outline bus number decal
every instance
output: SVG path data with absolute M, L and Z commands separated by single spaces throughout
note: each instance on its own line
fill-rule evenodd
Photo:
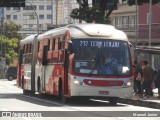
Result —
M 101 41 L 80 41 L 80 46 L 84 47 L 82 46 L 86 47 L 90 46 L 91 47 L 117 47 L 115 48 L 119 47 L 120 47 L 120 46 L 119 42 L 112 41 L 114 42 L 108 41 L 107 42 Z
M 80 41 L 80 46 L 88 46 L 88 41 Z

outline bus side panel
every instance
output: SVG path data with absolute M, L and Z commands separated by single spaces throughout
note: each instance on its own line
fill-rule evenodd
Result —
M 46 86 L 45 87 L 45 91 L 47 94 L 58 95 L 59 94 L 58 89 L 58 87 L 59 79 L 62 78 L 63 74 L 63 71 L 61 65 L 48 65 L 46 68 L 46 75 L 45 80 Z M 63 82 L 63 79 L 62 80 Z

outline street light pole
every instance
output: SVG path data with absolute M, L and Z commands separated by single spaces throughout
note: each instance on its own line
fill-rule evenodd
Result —
M 37 22 L 37 37 L 39 34 L 39 18 L 37 13 L 33 6 L 33 4 L 31 2 L 27 1 L 27 3 L 31 4 L 33 10 L 36 16 Z
M 137 0 L 135 0 L 136 10 L 136 13 L 135 20 L 136 18 L 135 23 L 136 34 L 135 39 L 135 47 L 137 47 L 137 25 L 138 21 L 137 23 L 138 19 L 138 13 L 137 15 L 138 10 L 137 9 L 138 9 Z
M 39 18 L 37 13 L 34 7 L 33 8 L 33 4 L 29 1 L 24 1 L 26 2 L 25 3 L 29 3 L 31 6 L 33 10 L 35 15 L 36 15 L 37 23 L 37 37 L 39 34 Z M 20 3 L 24 3 L 24 2 L 20 2 Z M 14 2 L 13 1 L 13 3 L 14 3 Z
M 137 48 L 137 34 L 138 20 L 138 12 L 137 14 L 138 10 L 137 0 L 135 0 L 136 10 L 135 23 L 135 28 L 136 32 L 134 33 L 136 33 L 135 38 L 135 48 Z M 139 59 L 137 57 L 137 51 L 135 51 L 135 60 Z
M 149 7 L 149 16 L 148 20 L 149 24 L 149 47 L 151 47 L 151 32 L 152 18 L 152 0 L 150 0 Z
M 35 47 L 33 47 L 32 53 L 32 57 L 31 70 L 31 94 L 35 94 L 35 68 L 36 58 L 35 54 L 37 53 L 37 48 Z M 34 8 L 32 3 L 28 1 L 26 1 L 27 4 L 28 2 L 31 6 L 36 16 L 37 22 L 37 34 L 34 38 L 33 45 L 34 46 L 37 46 L 38 42 L 39 28 L 39 18 L 37 13 L 35 9 L 36 8 Z
M 51 21 L 51 25 L 53 28 L 53 0 L 51 0 L 51 9 L 52 7 L 51 12 L 52 17 Z
M 79 9 L 81 9 L 82 2 L 83 1 L 79 0 Z M 79 22 L 80 23 L 82 23 L 82 19 L 80 17 Z
M 60 0 L 56 0 L 56 28 L 58 25 L 58 1 Z
M 37 52 L 37 48 L 35 47 L 33 47 L 32 55 L 32 59 L 31 72 L 31 94 L 35 94 L 35 67 L 36 59 L 35 55 Z M 38 42 L 39 28 L 39 19 L 38 15 L 31 2 L 27 1 L 30 5 L 31 4 L 33 10 L 36 16 L 37 20 L 37 34 L 34 39 L 33 44 L 33 46 L 37 46 Z

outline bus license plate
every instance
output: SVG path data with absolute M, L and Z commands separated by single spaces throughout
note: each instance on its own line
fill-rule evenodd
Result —
M 108 95 L 109 95 L 109 91 L 99 91 L 99 94 Z

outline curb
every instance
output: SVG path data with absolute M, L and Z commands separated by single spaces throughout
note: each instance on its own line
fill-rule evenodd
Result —
M 119 98 L 119 101 L 117 102 L 121 103 L 133 105 L 138 106 L 146 107 L 153 108 L 160 109 L 160 103 L 148 101 L 145 101 L 137 99 L 138 100 L 134 99 L 127 99 Z

